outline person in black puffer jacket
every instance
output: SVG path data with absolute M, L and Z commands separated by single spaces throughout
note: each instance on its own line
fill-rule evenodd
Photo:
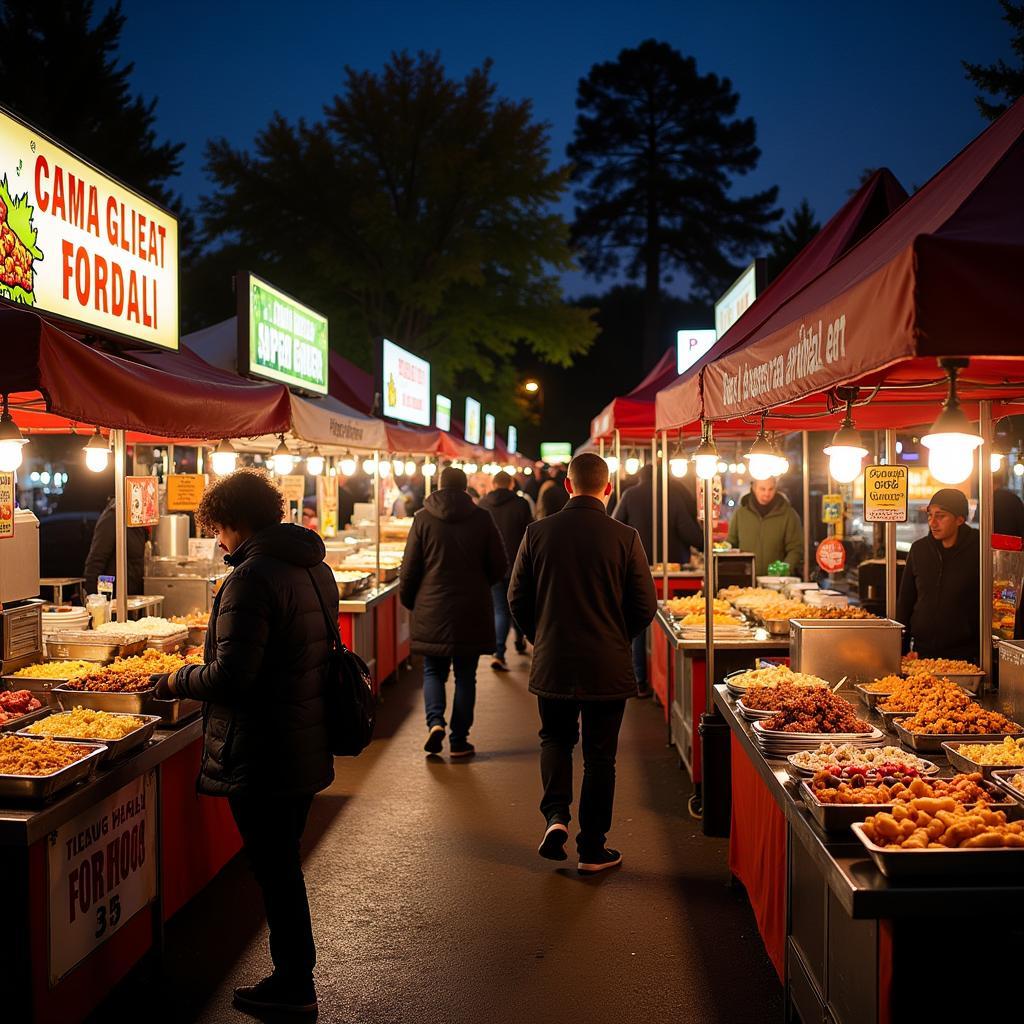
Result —
M 478 656 L 494 650 L 495 636 L 491 587 L 505 578 L 508 568 L 503 542 L 491 514 L 475 505 L 467 492 L 467 477 L 462 470 L 447 466 L 440 475 L 440 488 L 429 496 L 415 517 L 404 552 L 399 595 L 403 606 L 412 611 L 411 652 L 424 655 L 424 696 L 428 733 L 424 749 L 429 754 L 439 754 L 444 743 L 446 701 L 445 686 L 450 669 L 454 665 L 455 691 L 451 723 L 450 756 L 467 758 L 475 752 L 467 737 L 473 721 Z
M 504 544 L 509 566 L 513 564 L 526 531 L 533 519 L 529 503 L 516 493 L 514 479 L 503 471 L 493 477 L 493 489 L 481 499 L 480 506 L 490 512 L 501 535 Z M 492 587 L 492 599 L 494 606 L 496 640 L 494 658 L 490 666 L 497 671 L 509 671 L 505 657 L 508 634 L 511 626 L 515 626 L 515 650 L 521 654 L 526 654 L 526 643 L 520 628 L 512 622 L 507 595 L 509 580 L 508 575 Z
M 281 522 L 284 508 L 282 493 L 262 474 L 243 469 L 220 480 L 204 495 L 196 516 L 201 527 L 216 536 L 233 570 L 216 598 L 209 624 L 204 665 L 188 665 L 158 683 L 158 693 L 204 701 L 204 749 L 197 789 L 204 794 L 227 797 L 254 872 L 262 890 L 269 928 L 274 973 L 255 986 L 235 990 L 236 1003 L 251 1009 L 316 1010 L 314 978 L 315 949 L 300 856 L 300 842 L 314 794 L 330 785 L 335 776 L 326 723 L 326 675 L 333 638 L 327 617 L 338 618 L 338 592 L 320 536 L 308 529 Z

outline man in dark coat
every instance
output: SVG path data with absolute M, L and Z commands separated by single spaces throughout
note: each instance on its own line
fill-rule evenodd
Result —
M 157 681 L 160 695 L 204 700 L 204 747 L 198 789 L 205 794 L 227 797 L 265 903 L 274 973 L 256 985 L 235 990 L 236 1003 L 249 1009 L 314 1011 L 317 1004 L 313 975 L 315 950 L 308 903 L 300 861 L 300 842 L 314 794 L 330 785 L 335 775 L 326 724 L 326 674 L 334 637 L 327 620 L 338 617 L 338 590 L 330 568 L 324 563 L 325 545 L 315 532 L 281 521 L 284 505 L 280 491 L 263 475 L 244 469 L 223 478 L 204 495 L 196 516 L 203 529 L 214 534 L 233 569 L 220 591 L 211 614 L 203 665 L 189 665 Z
M 580 800 L 579 870 L 588 874 L 621 864 L 621 855 L 605 846 L 612 815 L 617 740 L 627 698 L 638 694 L 629 644 L 651 621 L 657 609 L 656 592 L 638 532 L 606 516 L 605 503 L 611 492 L 606 462 L 594 453 L 584 453 L 571 460 L 566 490 L 573 496 L 562 511 L 529 526 L 518 554 L 508 592 L 512 614 L 534 646 L 529 689 L 537 695 L 541 722 L 541 770 L 544 794 L 540 808 L 548 826 L 538 852 L 549 859 L 564 860 L 573 791 L 572 761 L 582 719 L 584 774 Z
M 696 521 L 696 507 L 691 512 L 690 497 L 684 486 L 677 481 L 670 479 L 668 491 L 668 561 L 683 564 L 689 562 L 691 548 L 704 549 L 702 532 Z M 652 539 L 653 468 L 649 463 L 640 469 L 637 483 L 624 491 L 613 513 L 615 519 L 637 530 L 649 565 L 653 564 L 654 545 Z M 648 683 L 646 637 L 645 631 L 634 638 L 632 648 L 634 669 L 639 687 L 639 696 L 648 697 L 653 693 Z M 657 547 L 661 546 L 663 534 L 663 520 L 661 500 L 659 495 L 657 531 Z
M 455 686 L 449 748 L 451 757 L 470 757 L 476 750 L 467 740 L 474 714 L 477 663 L 480 655 L 494 650 L 495 636 L 491 587 L 507 575 L 507 561 L 502 540 L 491 514 L 476 506 L 467 492 L 467 477 L 462 470 L 447 466 L 440 475 L 439 489 L 426 498 L 423 509 L 415 515 L 403 556 L 399 597 L 404 607 L 412 610 L 411 652 L 424 655 L 424 696 L 428 735 L 424 748 L 431 755 L 440 753 L 445 738 L 446 683 L 450 668 L 454 668 Z
M 509 566 L 513 564 L 527 527 L 533 519 L 528 501 L 516 494 L 513 478 L 504 472 L 499 472 L 494 477 L 492 490 L 481 499 L 479 505 L 491 513 L 504 544 Z M 494 658 L 491 663 L 491 668 L 497 671 L 509 671 L 505 657 L 507 641 L 511 620 L 507 596 L 509 577 L 507 576 L 492 587 L 492 600 L 494 605 L 496 640 Z M 521 654 L 526 654 L 526 643 L 517 625 L 515 631 L 515 650 Z
M 114 498 L 110 498 L 96 522 L 83 572 L 87 594 L 97 593 L 98 577 L 102 575 L 114 576 L 116 572 L 116 515 Z M 140 527 L 129 527 L 126 531 L 126 540 L 129 595 L 141 595 L 143 591 L 145 552 L 147 529 Z
M 927 507 L 929 534 L 912 544 L 902 577 L 896 617 L 905 626 L 904 649 L 913 641 L 914 650 L 920 657 L 962 659 L 976 663 L 979 656 L 979 598 L 980 576 L 978 532 L 966 525 L 969 508 L 965 494 L 953 488 L 942 488 L 934 494 Z

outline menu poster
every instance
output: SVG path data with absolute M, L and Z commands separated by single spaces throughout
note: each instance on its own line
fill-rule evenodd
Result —
M 167 508 L 169 512 L 193 512 L 197 509 L 205 490 L 207 479 L 204 474 L 172 474 L 167 477 Z
M 296 502 L 301 505 L 304 499 L 305 493 L 305 477 L 301 474 L 283 476 L 279 478 L 278 486 L 285 498 L 286 502 Z
M 160 519 L 158 482 L 155 476 L 126 477 L 126 514 L 128 527 L 149 527 L 157 525 Z
M 0 472 L 0 539 L 12 538 L 14 534 L 15 489 L 15 474 L 11 472 Z
M 896 465 L 874 465 L 864 468 L 864 522 L 882 522 L 905 523 L 908 518 L 908 467 Z

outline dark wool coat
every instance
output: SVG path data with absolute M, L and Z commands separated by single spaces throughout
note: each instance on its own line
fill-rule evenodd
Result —
M 480 500 L 479 506 L 486 509 L 492 515 L 503 541 L 510 569 L 514 562 L 527 527 L 534 519 L 528 502 L 512 490 L 506 488 L 492 490 Z

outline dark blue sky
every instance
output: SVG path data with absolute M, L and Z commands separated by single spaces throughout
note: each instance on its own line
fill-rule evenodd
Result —
M 207 188 L 201 161 L 206 138 L 223 135 L 237 145 L 247 145 L 275 109 L 290 117 L 317 117 L 324 101 L 338 91 L 343 65 L 378 70 L 393 50 L 440 50 L 450 73 L 459 76 L 489 56 L 502 94 L 533 100 L 537 116 L 551 123 L 553 158 L 561 161 L 573 129 L 576 83 L 595 62 L 613 59 L 620 50 L 652 36 L 697 58 L 699 69 L 730 77 L 741 96 L 740 113 L 755 117 L 763 156 L 757 171 L 737 183 L 743 191 L 779 184 L 781 202 L 788 210 L 805 195 L 822 221 L 838 209 L 864 168 L 887 164 L 907 188 L 921 184 L 984 127 L 959 61 L 965 59 L 987 63 L 999 56 L 1009 57 L 1008 34 L 997 0 L 891 0 L 887 3 L 689 2 L 468 2 L 221 2 L 126 0 L 122 58 L 136 61 L 135 87 L 148 97 L 157 96 L 158 130 L 169 138 L 186 141 L 185 169 L 177 187 L 190 199 Z M 572 294 L 593 286 L 580 275 L 570 275 L 565 284 Z

